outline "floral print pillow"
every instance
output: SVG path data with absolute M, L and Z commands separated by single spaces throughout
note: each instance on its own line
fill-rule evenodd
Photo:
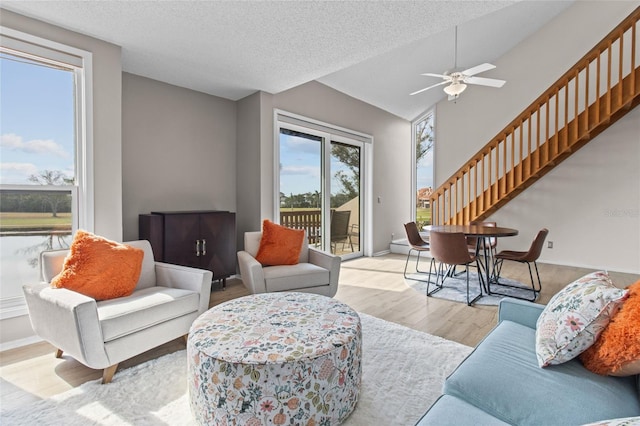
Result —
M 564 288 L 553 297 L 543 311 L 537 321 L 536 338 L 536 354 L 539 366 L 543 367 L 560 364 L 573 359 L 592 345 L 617 311 L 628 294 L 627 290 L 616 288 L 607 273 L 602 271 L 589 274 L 575 281 Z
M 630 417 L 614 419 L 605 420 L 587 424 L 582 426 L 635 426 L 640 425 L 640 416 L 638 417 Z

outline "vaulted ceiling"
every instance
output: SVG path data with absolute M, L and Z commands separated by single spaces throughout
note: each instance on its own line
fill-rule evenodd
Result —
M 124 71 L 236 101 L 258 90 L 275 93 L 315 80 L 408 120 L 412 119 L 446 96 L 439 87 L 412 97 L 408 93 L 438 82 L 435 78 L 419 75 L 425 72 L 443 73 L 454 66 L 454 27 L 458 26 L 457 66 L 461 69 L 496 60 L 569 6 L 571 1 L 110 1 L 5 1 L 1 2 L 3 8 L 121 46 Z M 482 76 L 500 78 L 500 69 L 495 69 Z

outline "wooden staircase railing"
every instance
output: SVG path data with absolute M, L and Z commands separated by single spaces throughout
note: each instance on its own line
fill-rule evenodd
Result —
M 637 64 L 636 56 L 640 47 L 637 25 L 640 15 L 640 6 L 517 117 L 434 192 L 430 197 L 433 224 L 463 224 L 486 218 L 527 188 L 562 161 L 635 107 L 640 101 L 640 68 Z

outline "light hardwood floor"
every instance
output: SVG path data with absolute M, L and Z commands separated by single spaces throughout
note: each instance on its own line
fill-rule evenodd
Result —
M 497 308 L 488 306 L 473 306 L 427 297 L 410 288 L 405 284 L 402 273 L 406 256 L 389 254 L 381 257 L 353 259 L 342 263 L 339 288 L 336 298 L 346 303 L 356 310 L 421 331 L 436 335 L 474 347 L 495 325 L 497 320 Z M 101 371 L 89 369 L 66 355 L 61 359 L 54 358 L 55 348 L 43 342 L 16 349 L 0 352 L 0 398 L 3 406 L 19 405 L 29 401 L 48 397 L 101 377 Z M 546 303 L 559 290 L 567 284 L 591 271 L 587 269 L 543 264 L 539 264 L 543 287 L 539 303 Z M 184 339 L 177 339 L 125 362 L 118 366 L 120 370 L 184 348 Z M 217 289 L 211 292 L 210 306 L 248 294 L 241 281 L 233 279 L 227 281 L 227 289 L 223 291 Z M 526 265 L 504 263 L 503 275 L 526 283 L 529 279 Z M 625 287 L 640 279 L 639 275 L 610 273 L 617 286 Z

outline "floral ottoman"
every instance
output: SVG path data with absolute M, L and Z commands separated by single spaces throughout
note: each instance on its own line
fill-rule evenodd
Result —
M 201 315 L 192 325 L 188 339 L 188 386 L 192 413 L 199 424 L 218 425 L 321 425 L 339 424 L 347 418 L 357 403 L 361 378 L 361 327 L 359 315 L 348 306 L 331 298 L 313 294 L 288 292 L 260 294 L 240 298 L 216 306 Z

